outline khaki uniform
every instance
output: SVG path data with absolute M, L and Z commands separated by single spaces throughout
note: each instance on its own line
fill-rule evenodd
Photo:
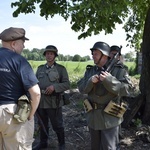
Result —
M 117 126 L 121 124 L 123 120 L 123 118 L 118 118 L 108 114 L 104 112 L 104 109 L 108 103 L 112 100 L 116 101 L 116 102 L 120 103 L 120 97 L 129 95 L 130 93 L 128 92 L 132 90 L 132 86 L 128 77 L 128 75 L 126 71 L 121 63 L 119 63 L 115 65 L 111 72 L 112 75 L 108 76 L 104 81 L 101 81 L 97 83 L 96 84 L 92 83 L 91 77 L 96 74 L 100 74 L 101 70 L 101 68 L 96 67 L 98 66 L 88 67 L 87 69 L 84 76 L 78 83 L 78 87 L 80 92 L 83 93 L 88 94 L 88 99 L 91 103 L 91 104 L 95 103 L 99 105 L 99 107 L 98 109 L 94 109 L 91 111 L 87 113 L 87 117 L 88 125 L 89 127 L 95 130 L 102 130 L 110 128 Z
M 50 68 L 46 65 L 42 65 L 38 67 L 36 75 L 39 81 L 39 85 L 41 90 L 41 99 L 40 103 L 39 108 L 57 108 L 58 106 L 60 107 L 64 104 L 63 101 L 62 95 L 64 91 L 68 90 L 70 87 L 69 79 L 68 74 L 66 70 L 63 66 L 56 63 Z M 49 85 L 53 85 L 55 90 L 51 95 L 48 95 L 44 94 L 44 91 Z M 57 100 L 55 99 L 59 99 L 59 103 Z
M 32 144 L 34 140 L 33 138 L 34 130 L 34 118 L 33 118 L 30 120 L 28 120 L 24 123 L 19 123 L 19 124 L 13 119 L 13 115 L 16 109 L 17 105 L 15 104 L 8 104 L 4 105 L 0 105 L 0 121 L 1 125 L 0 132 L 0 150 L 31 150 L 32 148 Z
M 112 69 L 110 73 L 112 74 L 108 76 L 104 79 L 104 80 L 94 84 L 92 81 L 92 76 L 96 74 L 99 75 L 104 69 L 105 68 L 100 68 L 96 66 L 87 67 L 87 69 L 84 76 L 78 83 L 78 87 L 80 92 L 86 94 L 87 94 L 87 98 L 93 108 L 91 111 L 87 112 L 87 120 L 88 126 L 90 130 L 91 140 L 91 150 L 118 150 L 119 146 L 119 125 L 122 123 L 123 119 L 109 114 L 105 112 L 104 111 L 104 110 L 108 103 L 112 100 L 115 102 L 120 104 L 122 95 L 123 96 L 125 96 L 129 95 L 129 91 L 132 90 L 132 86 L 128 77 L 128 75 L 122 63 L 118 62 Z
M 67 71 L 65 67 L 56 63 L 55 63 L 50 67 L 46 64 L 38 67 L 36 75 L 39 81 L 39 86 L 41 90 L 41 100 L 39 106 L 38 111 L 37 111 L 42 121 L 47 132 L 47 134 L 45 133 L 43 128 L 41 128 L 40 135 L 40 144 L 42 147 L 43 148 L 45 147 L 46 149 L 48 142 L 47 144 L 48 137 L 47 135 L 49 131 L 49 121 L 50 119 L 53 130 L 56 132 L 58 139 L 59 149 L 64 149 L 65 145 L 65 136 L 63 122 L 62 110 L 61 106 L 65 105 L 64 104 L 63 97 L 63 92 L 69 89 L 70 88 L 70 84 L 68 75 Z M 49 86 L 52 85 L 54 86 L 54 90 L 52 94 L 50 95 L 46 95 L 44 92 L 47 87 Z

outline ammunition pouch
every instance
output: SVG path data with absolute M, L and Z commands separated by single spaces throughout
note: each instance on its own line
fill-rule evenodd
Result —
M 86 99 L 83 101 L 83 105 L 86 112 L 89 112 L 94 109 L 101 109 L 105 108 L 105 105 L 99 104 L 92 102 L 94 103 L 90 102 L 88 101 L 90 100 Z
M 120 118 L 122 118 L 128 107 L 128 104 L 124 102 L 121 102 L 121 104 L 118 104 L 113 101 L 110 101 L 106 107 L 105 106 L 104 112 L 105 112 L 110 115 Z
M 14 119 L 18 122 L 17 123 L 25 122 L 28 118 L 31 111 L 31 107 L 30 100 L 26 97 L 28 96 L 25 95 L 21 96 L 18 100 L 18 102 L 16 110 L 14 116 L 13 115 Z
M 85 99 L 83 102 L 83 107 L 84 105 L 85 112 L 91 112 L 89 111 L 93 110 L 92 106 L 88 99 Z

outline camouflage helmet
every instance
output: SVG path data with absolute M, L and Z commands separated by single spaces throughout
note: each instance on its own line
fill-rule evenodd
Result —
M 104 55 L 109 56 L 110 51 L 110 47 L 107 43 L 103 42 L 96 42 L 90 50 L 92 51 L 92 55 L 93 54 L 93 50 L 98 50 L 102 52 L 103 54 Z
M 112 47 L 111 45 L 110 52 L 112 51 L 116 51 L 120 53 L 118 54 L 121 55 L 121 50 L 122 46 L 119 47 L 115 45 L 113 45 Z
M 48 45 L 45 49 L 43 53 L 44 57 L 47 51 L 49 51 L 54 52 L 56 57 L 57 55 L 58 57 L 58 50 L 55 46 L 51 45 Z

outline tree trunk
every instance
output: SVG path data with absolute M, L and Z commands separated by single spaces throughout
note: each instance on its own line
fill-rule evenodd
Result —
M 123 119 L 124 117 L 124 120 L 121 125 L 123 128 L 127 128 L 132 122 L 132 120 L 135 116 L 136 119 L 136 115 L 140 108 L 141 106 L 142 108 L 143 98 L 141 94 L 140 94 L 135 97 L 124 97 L 123 101 L 124 99 L 129 105 L 129 107 L 125 113 Z
M 147 14 L 145 22 L 143 37 L 142 50 L 142 71 L 140 81 L 140 89 L 144 100 L 145 106 L 143 114 L 143 116 L 142 120 L 144 124 L 146 124 L 150 125 L 150 7 L 147 12 Z

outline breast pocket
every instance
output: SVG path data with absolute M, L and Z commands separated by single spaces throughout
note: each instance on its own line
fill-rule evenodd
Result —
M 38 79 L 44 78 L 44 72 L 40 72 L 37 76 Z
M 50 81 L 53 82 L 59 82 L 59 75 L 57 70 L 55 70 L 51 69 L 47 74 Z

